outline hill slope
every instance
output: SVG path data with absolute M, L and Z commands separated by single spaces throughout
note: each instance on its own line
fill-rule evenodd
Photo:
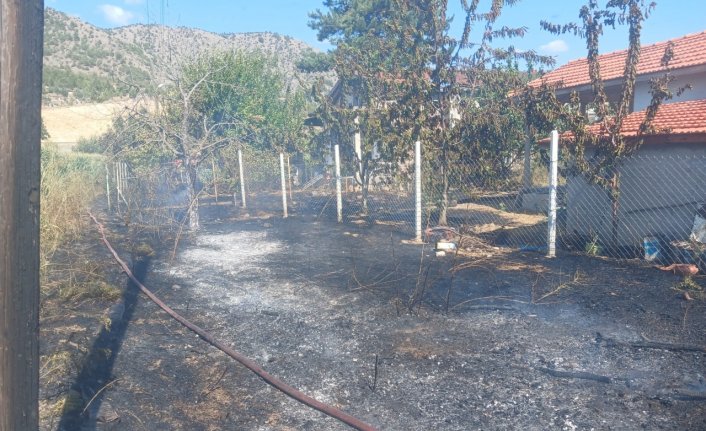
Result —
M 277 58 L 279 68 L 286 77 L 296 83 L 299 79 L 306 83 L 321 75 L 332 84 L 335 75 L 331 72 L 320 74 L 296 74 L 295 63 L 304 53 L 312 48 L 301 41 L 274 33 L 250 33 L 218 34 L 191 28 L 141 24 L 111 29 L 102 29 L 51 8 L 45 8 L 45 37 L 44 78 L 45 105 L 59 105 L 78 102 L 101 102 L 117 96 L 134 96 L 140 91 L 148 90 L 167 80 L 167 74 L 176 72 L 180 64 L 212 50 L 228 50 L 259 51 Z

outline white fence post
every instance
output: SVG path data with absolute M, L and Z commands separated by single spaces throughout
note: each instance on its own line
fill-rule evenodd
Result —
M 120 187 L 120 172 L 119 170 L 120 162 L 117 162 L 113 164 L 113 170 L 115 174 L 116 199 L 118 208 L 119 212 L 121 192 Z
M 283 213 L 283 217 L 286 218 L 288 217 L 287 204 L 286 175 L 285 174 L 284 156 L 283 153 L 280 153 L 281 189 L 282 195 Z
M 343 220 L 342 213 L 342 189 L 340 169 L 340 157 L 339 146 L 337 143 L 334 147 L 335 157 L 335 168 L 336 184 L 337 206 L 337 220 L 340 224 Z
M 357 180 L 361 184 L 363 183 L 362 170 L 362 152 L 361 133 L 359 127 L 359 118 L 357 115 L 354 119 L 354 123 L 356 127 L 354 135 L 354 148 L 357 160 L 357 167 L 355 175 Z
M 242 158 L 242 153 L 241 149 L 238 149 L 238 154 L 239 172 L 241 189 L 242 207 L 246 209 L 246 196 L 245 191 L 244 172 Z
M 559 138 L 557 130 L 551 131 L 550 152 L 549 186 L 548 230 L 547 257 L 552 258 L 556 256 L 556 235 L 557 213 L 557 194 L 558 172 L 558 144 Z
M 292 193 L 293 193 L 291 169 L 290 158 L 289 154 L 287 157 L 287 176 L 289 191 L 289 198 L 290 202 L 293 202 L 293 197 Z
M 415 143 L 415 238 L 418 242 L 422 240 L 422 192 L 421 187 L 422 183 L 421 178 L 421 143 L 418 139 Z

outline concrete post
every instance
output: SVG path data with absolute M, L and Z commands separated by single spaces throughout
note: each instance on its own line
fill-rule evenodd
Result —
M 421 187 L 422 183 L 421 178 L 421 143 L 419 140 L 415 142 L 415 239 L 421 242 L 422 238 L 422 192 Z
M 558 172 L 558 144 L 559 138 L 557 130 L 551 131 L 550 156 L 549 181 L 549 197 L 548 220 L 548 232 L 547 257 L 552 258 L 556 256 L 556 234 L 557 212 L 557 194 Z
M 238 149 L 238 155 L 239 171 L 241 191 L 242 206 L 243 208 L 247 208 L 246 203 L 245 184 L 244 177 L 244 173 L 242 157 L 242 153 L 241 149 Z
M 293 197 L 292 192 L 293 194 L 292 188 L 293 190 L 292 183 L 291 166 L 290 161 L 290 157 L 288 154 L 287 159 L 287 172 L 288 180 L 289 194 L 289 198 L 290 202 L 293 202 Z
M 337 220 L 340 224 L 343 220 L 342 213 L 342 189 L 340 169 L 340 157 L 339 146 L 338 144 L 334 146 L 335 158 L 335 168 L 336 184 L 337 206 Z
M 284 154 L 280 153 L 281 189 L 282 194 L 283 214 L 283 218 L 288 218 L 287 201 L 287 193 L 286 178 L 285 171 Z
M 362 163 L 362 146 L 361 135 L 359 127 L 359 118 L 357 115 L 354 120 L 354 124 L 356 125 L 356 130 L 354 134 L 354 150 L 357 158 L 357 162 L 356 179 L 362 187 L 363 182 Z

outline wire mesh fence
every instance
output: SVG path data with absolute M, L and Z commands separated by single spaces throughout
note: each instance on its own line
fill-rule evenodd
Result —
M 614 186 L 603 186 L 592 184 L 579 175 L 565 176 L 565 193 L 561 208 L 559 238 L 563 247 L 593 255 L 601 255 L 623 259 L 641 258 L 663 264 L 680 263 L 696 263 L 704 267 L 704 244 L 706 240 L 699 220 L 703 220 L 706 202 L 706 154 L 679 148 L 646 148 L 633 156 L 622 160 L 616 168 L 617 180 Z
M 489 246 L 541 252 L 547 252 L 550 199 L 547 158 L 538 152 L 531 161 L 532 172 L 525 172 L 526 162 L 521 159 L 464 159 L 444 164 L 422 159 L 419 170 L 421 190 L 418 195 L 414 163 L 374 170 L 367 174 L 368 183 L 366 188 L 355 165 L 341 167 L 342 175 L 336 176 L 335 159 L 317 163 L 300 156 L 289 156 L 243 148 L 241 154 L 226 161 L 203 163 L 197 170 L 195 185 L 196 196 L 228 195 L 227 201 L 246 208 L 251 215 L 281 216 L 285 213 L 342 223 L 369 223 L 389 226 L 412 239 L 421 228 L 423 240 L 432 241 L 441 237 L 472 238 Z M 621 259 L 644 259 L 663 264 L 692 263 L 706 268 L 706 153 L 690 148 L 662 148 L 645 148 L 616 165 L 617 187 L 606 187 L 590 183 L 583 175 L 571 171 L 568 159 L 562 160 L 556 195 L 557 249 Z M 147 168 L 137 168 L 124 161 L 115 161 L 106 168 L 108 198 L 113 208 L 135 223 L 156 229 L 179 225 L 187 215 L 190 202 L 184 167 L 172 162 Z
M 474 236 L 492 245 L 516 248 L 539 250 L 546 241 L 546 206 L 543 202 L 528 201 L 523 192 L 521 163 L 517 162 L 512 163 L 496 160 L 473 161 L 469 160 L 455 164 L 451 164 L 445 169 L 427 169 L 423 171 L 425 177 L 423 183 L 428 185 L 425 192 L 426 228 L 439 224 L 451 226 L 461 234 L 467 236 Z
M 119 214 L 127 224 L 138 225 L 144 229 L 157 231 L 176 227 L 185 221 L 190 201 L 189 192 L 187 188 L 187 179 L 183 168 L 173 163 L 166 163 L 145 167 L 137 167 L 124 160 L 117 159 L 106 164 L 106 193 L 109 209 Z

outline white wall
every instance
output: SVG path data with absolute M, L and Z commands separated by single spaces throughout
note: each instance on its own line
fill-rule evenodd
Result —
M 679 88 L 687 84 L 691 84 L 692 89 L 686 91 L 680 96 L 674 95 L 674 98 L 665 103 L 673 103 L 683 101 L 697 100 L 706 99 L 706 72 L 696 73 L 684 74 L 684 72 L 674 71 L 675 80 L 670 87 L 674 93 Z M 634 105 L 634 111 L 640 111 L 646 109 L 649 105 L 651 97 L 650 92 L 650 86 L 648 81 L 641 81 L 636 83 Z
M 701 203 L 706 203 L 706 143 L 700 144 L 655 144 L 647 145 L 638 151 L 637 155 L 620 168 L 621 176 L 621 185 L 618 238 L 620 245 L 640 247 L 644 237 L 657 235 L 672 239 L 688 240 L 694 220 L 695 210 Z M 605 244 L 610 242 L 612 221 L 610 199 L 605 190 L 597 186 L 588 185 L 582 178 L 572 178 L 567 181 L 567 233 L 588 236 L 595 233 Z

